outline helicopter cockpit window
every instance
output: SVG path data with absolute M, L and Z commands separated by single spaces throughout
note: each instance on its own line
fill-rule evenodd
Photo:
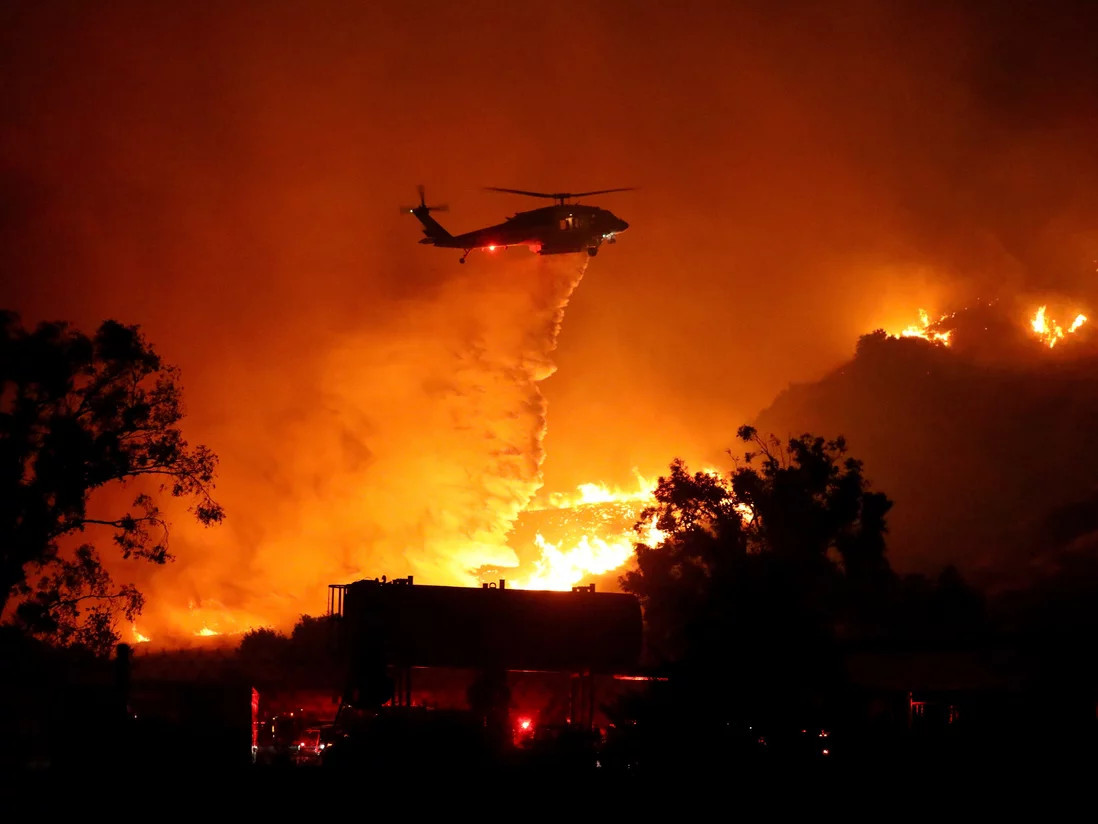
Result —
M 571 215 L 560 220 L 560 231 L 569 231 L 575 228 L 574 219 Z

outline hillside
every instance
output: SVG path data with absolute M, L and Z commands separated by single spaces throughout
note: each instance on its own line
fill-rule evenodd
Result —
M 896 502 L 890 517 L 889 553 L 895 568 L 925 572 L 950 563 L 985 584 L 1026 577 L 1053 569 L 1062 553 L 1098 548 L 1098 371 L 1098 356 L 1083 344 L 1051 350 L 1039 344 L 1027 345 L 982 322 L 978 331 L 959 329 L 955 345 L 947 347 L 917 338 L 892 338 L 880 332 L 861 338 L 854 359 L 817 382 L 790 386 L 755 421 L 760 431 L 783 437 L 809 432 L 830 437 L 845 435 L 851 454 L 863 461 L 874 487 L 887 493 Z

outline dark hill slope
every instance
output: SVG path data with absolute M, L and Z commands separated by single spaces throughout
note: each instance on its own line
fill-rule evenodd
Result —
M 1098 528 L 1098 357 L 1071 357 L 1037 345 L 1010 362 L 991 362 L 984 351 L 950 349 L 918 339 L 894 339 L 878 334 L 862 337 L 854 359 L 816 383 L 790 386 L 755 421 L 760 431 L 783 437 L 809 432 L 829 437 L 846 435 L 851 454 L 863 460 L 872 484 L 896 501 L 890 520 L 889 554 L 899 570 L 928 571 L 951 562 L 976 579 L 1028 576 L 1066 551 L 1087 546 Z

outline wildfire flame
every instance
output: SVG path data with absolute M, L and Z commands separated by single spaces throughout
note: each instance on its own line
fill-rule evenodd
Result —
M 624 566 L 633 554 L 635 544 L 639 541 L 651 545 L 658 545 L 667 536 L 655 526 L 655 517 L 641 534 L 624 533 L 604 538 L 592 535 L 584 535 L 567 547 L 562 542 L 556 544 L 548 542 L 539 532 L 534 540 L 542 555 L 535 563 L 534 570 L 525 577 L 517 580 L 514 585 L 522 589 L 567 590 L 579 584 L 587 577 L 606 573 Z
M 654 482 L 635 470 L 636 487 L 632 489 L 612 488 L 606 484 L 586 483 L 578 485 L 573 493 L 553 493 L 548 496 L 548 505 L 534 512 L 549 512 L 556 510 L 568 515 L 568 534 L 548 539 L 542 530 L 532 539 L 539 555 L 529 572 L 509 576 L 509 582 L 517 588 L 567 590 L 593 575 L 601 575 L 624 566 L 632 556 L 636 542 L 659 543 L 663 538 L 653 523 L 639 535 L 632 527 L 645 507 L 653 503 Z M 575 535 L 577 524 L 582 534 Z
M 188 639 L 203 639 L 207 643 L 216 638 L 221 639 L 220 643 L 237 638 L 253 628 L 268 627 L 272 624 L 265 615 L 234 608 L 216 599 L 191 600 L 184 605 L 164 611 L 167 625 L 163 633 L 157 633 L 157 642 L 171 646 L 176 645 L 189 646 Z
M 562 493 L 551 493 L 549 497 L 550 505 L 555 508 L 570 508 L 589 504 L 610 503 L 621 503 L 639 501 L 650 501 L 655 482 L 633 470 L 637 481 L 637 490 L 624 491 L 619 488 L 612 489 L 605 484 L 593 483 L 584 483 L 576 487 L 577 493 L 572 494 Z
M 140 632 L 135 624 L 131 626 L 133 642 L 138 644 L 143 643 L 148 643 L 151 639 Z
M 920 324 L 911 324 L 897 334 L 891 334 L 890 337 L 897 338 L 917 337 L 944 346 L 950 346 L 952 330 L 940 331 L 934 328 L 953 315 L 949 314 L 942 314 L 938 319 L 931 321 L 929 314 L 921 307 L 918 311 L 920 319 Z
M 1087 316 L 1080 312 L 1076 313 L 1070 324 L 1063 325 L 1048 316 L 1048 305 L 1040 305 L 1033 313 L 1028 322 L 1030 331 L 1040 342 L 1051 348 L 1071 334 L 1076 333 L 1088 320 Z M 896 339 L 916 337 L 943 346 L 951 346 L 953 329 L 943 330 L 942 325 L 946 321 L 957 316 L 956 312 L 941 315 L 934 320 L 925 309 L 918 309 L 920 320 L 918 324 L 912 324 L 897 333 L 889 333 L 889 337 Z
M 632 528 L 645 508 L 656 503 L 654 496 L 655 482 L 635 471 L 637 486 L 634 490 L 611 489 L 608 485 L 592 483 L 578 485 L 574 494 L 556 493 L 548 496 L 551 508 L 595 511 L 613 507 L 623 509 L 626 515 L 625 521 L 618 519 L 618 529 L 600 529 L 597 523 L 580 535 L 550 542 L 540 531 L 534 536 L 534 543 L 541 554 L 528 574 L 511 575 L 508 582 L 517 588 L 530 589 L 566 590 L 580 584 L 587 578 L 623 568 L 632 557 L 637 543 L 658 547 L 668 535 L 658 528 L 654 516 L 639 530 Z M 746 521 L 750 521 L 754 514 L 743 505 L 738 508 Z M 709 468 L 701 470 L 706 474 L 721 475 L 719 470 Z
M 1058 322 L 1049 320 L 1046 314 L 1048 305 L 1042 305 L 1036 311 L 1030 322 L 1030 327 L 1035 335 L 1050 348 L 1055 347 L 1057 343 L 1065 338 L 1067 334 L 1075 333 L 1088 319 L 1084 314 L 1078 313 L 1066 331 Z

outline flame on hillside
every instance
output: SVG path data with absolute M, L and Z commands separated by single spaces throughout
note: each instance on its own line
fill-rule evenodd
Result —
M 919 324 L 911 324 L 898 333 L 888 333 L 891 338 L 905 338 L 916 337 L 945 346 L 949 346 L 952 333 L 952 330 L 944 330 L 940 328 L 941 324 L 954 315 L 950 314 L 944 314 L 932 322 L 926 310 L 920 308 L 918 312 L 920 320 Z
M 1042 305 L 1036 311 L 1030 321 L 1030 327 L 1035 336 L 1050 348 L 1054 348 L 1057 343 L 1065 339 L 1066 335 L 1075 333 L 1087 321 L 1087 317 L 1081 313 L 1077 313 L 1073 320 L 1066 330 L 1057 322 L 1048 318 L 1047 313 L 1047 305 Z
M 1084 313 L 1076 311 L 1070 323 L 1063 324 L 1051 317 L 1047 304 L 1038 306 L 1026 315 L 1026 325 L 1028 333 L 1038 341 L 1049 348 L 1053 348 L 1083 327 L 1088 319 Z M 925 309 L 918 309 L 919 322 L 911 324 L 898 332 L 886 332 L 892 339 L 911 338 L 919 338 L 941 346 L 949 346 L 953 343 L 954 328 L 946 328 L 947 323 L 958 316 L 958 312 L 968 312 L 968 307 L 954 312 L 943 314 L 934 320 Z M 950 326 L 957 326 L 959 322 L 953 322 Z M 994 302 L 988 302 L 987 307 L 992 306 Z

